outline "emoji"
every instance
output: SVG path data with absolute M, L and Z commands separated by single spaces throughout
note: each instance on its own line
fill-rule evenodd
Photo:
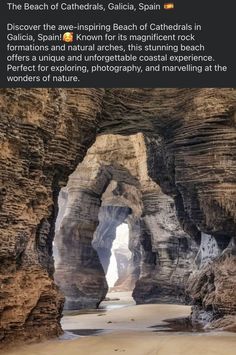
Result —
M 63 35 L 63 41 L 68 43 L 73 42 L 73 32 L 65 32 Z
M 165 3 L 164 6 L 165 11 L 166 10 L 170 10 L 174 9 L 174 3 Z

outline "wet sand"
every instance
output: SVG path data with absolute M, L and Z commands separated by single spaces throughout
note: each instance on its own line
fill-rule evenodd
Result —
M 102 329 L 107 332 L 122 331 L 139 331 L 148 332 L 153 331 L 149 327 L 159 324 L 164 324 L 162 320 L 168 318 L 187 317 L 190 312 L 190 306 L 170 305 L 132 305 L 125 307 L 120 308 L 112 309 L 108 311 L 99 312 L 96 314 L 82 314 L 71 316 L 67 316 L 62 319 L 62 326 L 64 330 L 69 330 L 78 329 L 78 324 L 81 329 Z M 108 303 L 108 309 L 113 306 Z
M 172 318 L 187 317 L 190 312 L 190 306 L 170 305 L 145 305 L 135 306 L 126 293 L 127 300 L 122 299 L 122 295 L 119 295 L 120 301 L 103 302 L 102 307 L 106 307 L 107 311 L 103 309 L 94 313 L 64 316 L 62 324 L 66 334 L 59 340 L 47 341 L 39 344 L 29 345 L 7 352 L 8 355 L 106 355 L 120 353 L 131 355 L 235 355 L 236 343 L 236 338 L 235 333 L 215 332 L 205 333 L 178 331 L 170 332 L 166 329 L 167 323 L 163 320 Z M 91 334 L 88 336 L 79 336 L 75 334 Z M 109 297 L 117 297 L 117 294 L 110 294 Z

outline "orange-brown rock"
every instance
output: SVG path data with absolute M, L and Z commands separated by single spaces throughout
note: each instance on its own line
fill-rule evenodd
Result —
M 226 242 L 236 237 L 236 125 L 235 106 L 236 100 L 235 89 L 208 88 L 204 89 L 173 89 L 2 89 L 0 97 L 1 110 L 0 129 L 0 180 L 0 259 L 1 293 L 0 303 L 1 319 L 0 324 L 2 343 L 21 336 L 32 338 L 58 334 L 61 304 L 61 298 L 52 281 L 53 272 L 52 245 L 57 207 L 57 199 L 60 188 L 66 184 L 68 177 L 83 158 L 98 134 L 115 134 L 128 135 L 142 132 L 145 136 L 147 155 L 148 174 L 154 182 L 161 186 L 164 193 L 171 195 L 175 202 L 178 218 L 184 230 L 200 243 L 201 232 L 212 236 L 225 247 Z M 224 260 L 219 254 L 214 262 L 224 265 L 215 269 L 219 271 L 217 285 L 227 284 L 225 299 L 231 310 L 231 316 L 235 314 L 235 299 L 228 290 L 235 289 L 235 280 L 229 271 L 224 271 L 228 263 L 235 265 L 235 258 Z M 35 301 L 26 306 L 25 298 L 17 295 L 19 275 L 29 280 L 26 288 L 31 289 Z M 32 324 L 41 324 L 40 332 L 29 331 L 26 319 L 29 313 L 37 315 L 32 318 Z M 28 276 L 35 273 L 43 276 L 42 285 L 38 285 L 33 276 Z M 222 307 L 220 317 L 225 317 L 226 308 Z M 195 290 L 190 287 L 190 294 L 195 300 Z M 49 299 L 54 306 L 49 307 L 45 299 Z M 207 311 L 203 302 L 199 305 L 203 311 Z M 31 300 L 28 292 L 25 297 Z M 196 273 L 196 285 L 199 277 Z M 17 312 L 22 309 L 22 316 Z M 12 286 L 7 285 L 10 280 Z M 211 289 L 207 293 L 212 294 Z

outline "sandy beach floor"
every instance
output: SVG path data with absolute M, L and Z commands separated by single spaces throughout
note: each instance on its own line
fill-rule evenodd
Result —
M 65 334 L 60 340 L 47 341 L 39 344 L 29 345 L 7 352 L 7 355 L 107 355 L 122 353 L 129 355 L 235 355 L 236 343 L 236 337 L 234 333 L 217 332 L 205 333 L 195 333 L 179 331 L 171 332 L 166 331 L 162 332 L 158 331 L 155 326 L 159 325 L 159 330 L 165 324 L 164 319 L 184 317 L 188 316 L 190 312 L 190 306 L 170 305 L 145 305 L 135 306 L 127 293 L 123 295 L 111 294 L 108 297 L 119 297 L 119 301 L 102 303 L 108 310 L 103 309 L 95 313 L 67 315 L 63 317 L 62 324 Z M 87 336 L 75 336 L 82 333 L 87 334 L 94 334 Z

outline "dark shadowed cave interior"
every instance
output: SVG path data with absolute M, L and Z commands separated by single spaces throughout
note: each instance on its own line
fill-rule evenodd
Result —
M 62 312 L 98 308 L 108 293 L 107 273 L 118 228 L 124 224 L 128 232 L 126 249 L 122 244 L 113 251 L 117 264 L 118 279 L 112 287 L 113 291 L 131 291 L 136 305 L 159 304 L 192 306 L 189 321 L 203 328 L 230 331 L 236 330 L 236 144 L 236 89 L 5 89 L 1 89 L 1 135 L 0 242 L 0 314 L 0 338 L 2 347 L 27 341 L 37 341 L 62 335 L 61 322 Z

